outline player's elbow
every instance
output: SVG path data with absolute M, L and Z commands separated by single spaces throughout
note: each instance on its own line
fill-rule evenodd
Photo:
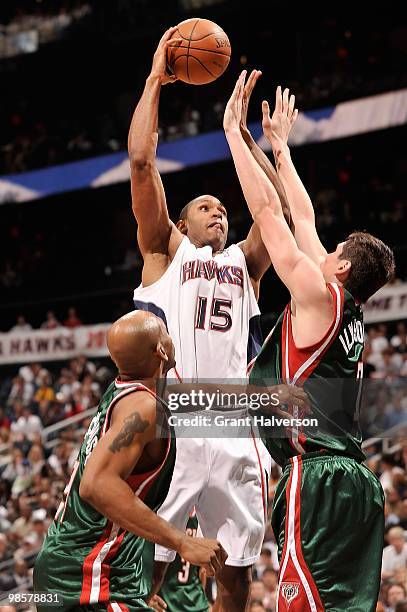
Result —
M 100 491 L 100 484 L 97 478 L 88 476 L 85 471 L 81 480 L 79 488 L 79 494 L 81 499 L 91 505 L 94 506 L 97 501 L 98 495 L 98 491 Z
M 154 166 L 154 161 L 146 154 L 137 151 L 129 154 L 131 172 L 133 175 L 136 174 L 151 172 Z

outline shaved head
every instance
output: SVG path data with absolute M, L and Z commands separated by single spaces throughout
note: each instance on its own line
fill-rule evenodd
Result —
M 113 361 L 117 366 L 121 376 L 133 379 L 159 377 L 174 365 L 174 348 L 163 321 L 152 313 L 140 310 L 135 310 L 118 319 L 110 328 L 107 337 L 108 348 Z

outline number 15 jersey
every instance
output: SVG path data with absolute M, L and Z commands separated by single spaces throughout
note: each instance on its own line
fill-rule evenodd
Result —
M 147 287 L 139 286 L 134 291 L 134 308 L 150 311 L 162 318 L 174 343 L 177 372 L 182 379 L 225 378 L 246 378 L 247 363 L 256 356 L 261 346 L 260 313 L 248 272 L 245 257 L 241 249 L 235 243 L 214 256 L 211 246 L 196 248 L 188 238 L 184 237 L 169 267 L 159 280 Z

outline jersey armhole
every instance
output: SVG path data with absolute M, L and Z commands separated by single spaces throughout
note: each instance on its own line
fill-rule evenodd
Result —
M 168 267 L 162 276 L 157 280 L 153 283 L 143 287 L 142 281 L 140 284 L 134 291 L 134 295 L 138 294 L 143 291 L 147 291 L 156 287 L 162 282 L 163 282 L 177 264 L 179 259 L 181 258 L 185 250 L 190 242 L 187 236 L 184 237 L 178 247 L 174 257 L 170 263 Z

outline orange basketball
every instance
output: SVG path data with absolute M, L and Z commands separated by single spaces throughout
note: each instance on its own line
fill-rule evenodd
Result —
M 229 64 L 231 52 L 231 46 L 227 35 L 217 24 L 209 20 L 197 18 L 193 18 L 181 22 L 172 37 L 182 39 L 178 47 L 169 47 L 167 57 L 168 67 L 177 78 L 187 83 L 197 85 L 210 83 L 223 74 Z

